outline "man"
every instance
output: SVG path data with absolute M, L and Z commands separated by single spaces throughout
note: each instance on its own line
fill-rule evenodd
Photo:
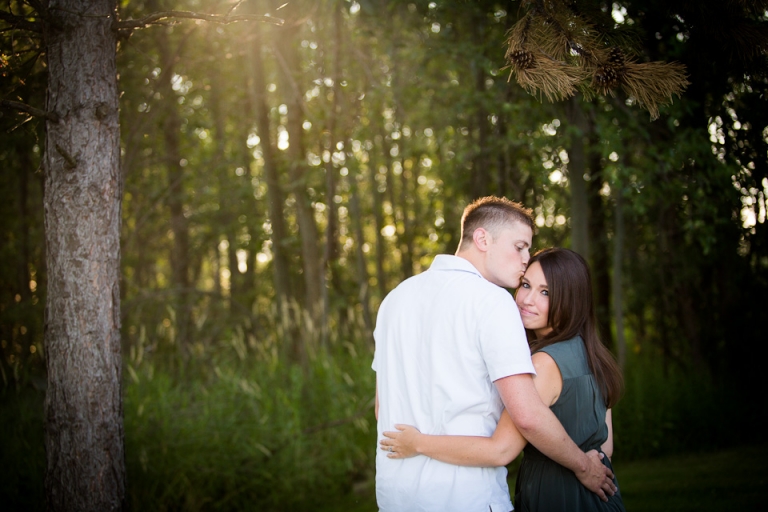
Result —
M 504 288 L 517 288 L 529 260 L 533 226 L 530 210 L 504 198 L 486 197 L 469 204 L 463 214 L 461 242 L 455 256 L 437 255 L 429 270 L 403 282 L 382 301 L 374 334 L 376 345 L 373 368 L 377 373 L 376 411 L 379 441 L 384 430 L 393 430 L 395 422 L 415 425 L 423 433 L 486 436 L 492 435 L 504 406 L 520 432 L 543 453 L 573 471 L 584 485 L 604 498 L 605 492 L 614 493 L 610 471 L 603 465 L 597 452 L 583 453 L 571 440 L 550 410 L 541 401 L 533 385 L 534 370 L 519 313 L 511 295 Z M 512 508 L 504 468 L 474 468 L 450 465 L 424 457 L 392 459 L 377 450 L 376 485 L 378 506 L 382 512 L 433 511 L 482 512 L 509 512 Z

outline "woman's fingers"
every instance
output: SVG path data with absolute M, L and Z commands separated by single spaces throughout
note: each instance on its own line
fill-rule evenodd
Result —
M 396 445 L 394 441 L 386 440 L 382 440 L 380 443 L 380 450 L 387 452 L 387 457 L 392 458 L 403 458 L 395 449 Z

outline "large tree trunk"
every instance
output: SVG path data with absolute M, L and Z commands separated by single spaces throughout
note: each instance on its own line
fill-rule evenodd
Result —
M 121 368 L 119 278 L 121 209 L 120 142 L 116 64 L 116 35 L 110 28 L 115 11 L 115 1 L 51 0 L 49 8 L 50 23 L 45 26 L 49 79 L 46 110 L 60 115 L 60 122 L 47 122 L 44 199 L 48 276 L 45 337 L 48 385 L 45 403 L 47 465 L 45 491 L 49 510 L 107 511 L 123 509 L 125 493 L 124 438 L 121 393 Z

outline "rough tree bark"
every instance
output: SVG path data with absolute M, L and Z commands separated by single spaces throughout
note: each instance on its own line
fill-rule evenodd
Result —
M 44 198 L 48 277 L 45 337 L 48 385 L 45 403 L 47 465 L 45 487 L 48 510 L 109 511 L 124 508 L 125 483 L 123 415 L 121 397 L 120 305 L 119 280 L 122 181 L 119 166 L 120 160 L 117 74 L 116 69 L 116 34 L 110 29 L 116 6 L 114 0 L 50 0 L 45 33 L 49 79 L 46 108 L 60 117 L 59 123 L 48 120 L 44 161 L 45 183 Z

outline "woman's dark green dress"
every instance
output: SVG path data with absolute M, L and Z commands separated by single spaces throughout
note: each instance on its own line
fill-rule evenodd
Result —
M 556 343 L 540 350 L 552 356 L 559 368 L 563 379 L 562 392 L 551 409 L 575 443 L 585 452 L 594 449 L 600 450 L 608 435 L 608 429 L 605 422 L 606 408 L 599 388 L 588 366 L 584 344 L 580 336 L 570 340 Z M 514 507 L 516 512 L 534 512 L 625 511 L 621 496 L 617 493 L 604 502 L 580 483 L 573 472 L 545 456 L 529 443 L 524 450 L 524 456 L 518 475 L 515 491 Z M 605 465 L 612 469 L 610 462 L 606 456 L 603 460 Z

